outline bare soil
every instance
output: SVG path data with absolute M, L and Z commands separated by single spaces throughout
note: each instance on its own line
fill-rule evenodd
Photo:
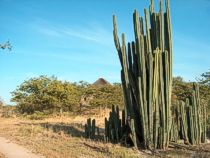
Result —
M 43 158 L 43 156 L 39 156 L 33 153 L 27 149 L 17 144 L 11 142 L 7 139 L 3 138 L 5 137 L 0 137 L 0 152 L 2 153 L 2 157 L 13 158 Z

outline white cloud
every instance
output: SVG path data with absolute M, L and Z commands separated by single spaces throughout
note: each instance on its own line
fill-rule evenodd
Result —
M 48 36 L 53 36 L 57 37 L 61 36 L 61 34 L 55 30 L 47 28 L 39 28 L 39 32 L 40 32 Z
M 46 36 L 53 37 L 74 38 L 78 38 L 78 39 L 90 41 L 98 43 L 109 46 L 111 45 L 112 46 L 113 45 L 113 41 L 112 30 L 109 30 L 105 28 L 99 24 L 95 23 L 87 23 L 86 25 L 80 26 L 75 27 L 75 26 L 55 25 L 49 24 L 50 23 L 45 20 L 41 19 L 37 19 L 39 20 L 35 20 L 35 21 L 32 25 L 33 28 L 40 33 Z

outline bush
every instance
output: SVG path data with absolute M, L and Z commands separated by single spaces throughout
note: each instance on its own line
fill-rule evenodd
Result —
M 39 111 L 35 111 L 34 113 L 30 115 L 26 115 L 26 118 L 32 120 L 41 120 L 47 117 L 48 116 L 44 113 Z
M 122 109 L 124 107 L 123 96 L 122 87 L 121 89 L 121 84 L 114 84 L 112 85 L 108 84 L 106 85 L 98 87 L 96 86 L 91 86 L 87 87 L 84 94 L 87 96 L 93 96 L 93 98 L 90 102 L 91 107 L 95 108 L 96 107 L 104 107 L 111 108 L 112 106 L 113 105 L 118 106 Z
M 16 102 L 18 108 L 21 113 L 33 114 L 35 111 L 39 111 L 43 112 L 44 110 L 48 110 L 52 112 L 59 111 L 60 111 L 61 108 L 63 111 L 73 111 L 74 107 L 74 106 L 78 104 L 80 99 L 80 92 L 77 85 L 72 83 L 59 81 L 54 77 L 41 76 L 37 78 L 32 78 L 28 80 L 23 82 L 13 93 L 12 91 L 12 97 L 11 101 Z

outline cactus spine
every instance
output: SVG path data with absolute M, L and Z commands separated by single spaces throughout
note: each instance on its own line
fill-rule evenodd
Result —
M 135 41 L 129 43 L 126 48 L 125 34 L 122 34 L 122 43 L 120 43 L 118 38 L 116 18 L 117 17 L 113 16 L 113 24 L 114 30 L 113 32 L 115 44 L 119 57 L 122 69 L 121 74 L 122 83 L 125 103 L 126 119 L 136 138 L 133 143 L 137 145 L 143 144 L 143 148 L 160 148 L 162 149 L 167 147 L 169 142 L 169 134 L 171 121 L 170 116 L 171 95 L 172 79 L 172 40 L 169 0 L 166 0 L 166 12 L 163 14 L 162 4 L 162 0 L 160 0 L 159 7 L 159 13 L 154 13 L 154 1 L 151 0 L 150 10 L 144 9 L 144 23 L 142 17 L 139 17 L 137 10 L 134 11 L 133 18 Z

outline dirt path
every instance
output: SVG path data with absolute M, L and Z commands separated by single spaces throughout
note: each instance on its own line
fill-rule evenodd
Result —
M 45 157 L 36 155 L 27 149 L 21 146 L 11 142 L 7 139 L 3 138 L 5 137 L 0 137 L 0 153 L 1 153 L 7 158 L 43 158 Z

